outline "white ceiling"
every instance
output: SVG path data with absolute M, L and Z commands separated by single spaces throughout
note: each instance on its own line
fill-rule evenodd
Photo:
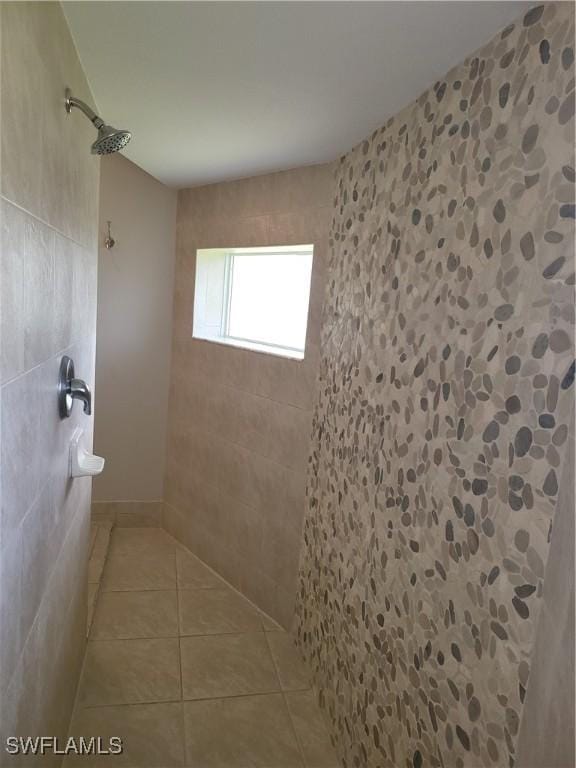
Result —
M 509 2 L 96 2 L 64 2 L 64 9 L 97 104 L 107 122 L 133 131 L 133 139 L 123 154 L 167 185 L 185 187 L 331 160 L 352 147 L 510 21 L 520 16 L 531 3 Z

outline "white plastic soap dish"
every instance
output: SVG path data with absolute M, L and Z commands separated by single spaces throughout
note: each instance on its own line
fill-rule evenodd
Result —
M 104 470 L 105 459 L 89 453 L 80 445 L 80 441 L 83 434 L 82 430 L 79 429 L 75 431 L 70 444 L 70 477 L 92 476 L 100 474 Z

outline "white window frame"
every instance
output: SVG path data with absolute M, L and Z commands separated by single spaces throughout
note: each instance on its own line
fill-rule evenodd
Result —
M 275 355 L 301 362 L 305 357 L 306 349 L 306 340 L 304 344 L 304 349 L 247 338 L 239 337 L 230 334 L 230 310 L 232 302 L 234 275 L 234 255 L 259 255 L 260 251 L 265 250 L 269 256 L 279 256 L 290 252 L 299 253 L 309 253 L 312 258 L 312 267 L 314 263 L 314 244 L 305 245 L 244 247 L 224 249 L 198 249 L 196 255 L 198 261 L 198 253 L 207 250 L 219 251 L 224 253 L 224 274 L 221 295 L 220 320 L 219 333 L 206 335 L 196 330 L 195 319 L 193 323 L 193 337 L 198 339 Z M 307 320 L 310 312 L 310 288 L 309 286 Z M 194 296 L 194 305 L 196 311 L 196 296 Z

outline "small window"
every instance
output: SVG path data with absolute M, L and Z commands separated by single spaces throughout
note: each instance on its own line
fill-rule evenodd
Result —
M 250 248 L 212 249 L 198 249 L 196 256 L 196 283 L 194 305 L 193 337 L 299 359 L 304 359 L 313 254 L 313 245 L 298 245 Z

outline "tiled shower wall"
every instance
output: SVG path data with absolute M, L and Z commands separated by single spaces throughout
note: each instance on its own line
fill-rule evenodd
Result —
M 534 7 L 342 159 L 339 165 L 322 333 L 318 399 L 315 408 L 298 605 L 298 639 L 315 672 L 345 766 L 391 767 L 513 765 L 542 597 L 552 524 L 569 441 L 573 440 L 574 206 L 574 11 L 571 2 Z
M 320 317 L 323 294 L 333 169 L 329 166 L 315 166 L 179 192 L 171 381 L 165 491 L 165 527 L 262 608 L 286 626 L 292 619 L 304 509 L 305 473 L 309 445 L 312 402 L 318 362 Z M 296 244 L 315 244 L 310 307 L 305 361 L 298 361 L 191 338 L 196 248 Z
M 86 573 L 91 480 L 68 480 L 68 445 L 73 429 L 81 425 L 86 431 L 86 445 L 91 445 L 92 421 L 77 404 L 71 419 L 61 422 L 57 410 L 56 389 L 60 358 L 64 352 L 74 358 L 77 374 L 93 385 L 96 287 L 96 232 L 98 196 L 98 160 L 89 154 L 95 130 L 78 112 L 68 116 L 64 108 L 65 86 L 90 103 L 90 94 L 59 3 L 1 3 L 0 8 L 1 40 L 1 383 L 0 656 L 0 765 L 7 763 L 3 739 L 8 735 L 65 735 L 84 651 L 86 611 Z M 41 764 L 59 764 L 48 755 Z

